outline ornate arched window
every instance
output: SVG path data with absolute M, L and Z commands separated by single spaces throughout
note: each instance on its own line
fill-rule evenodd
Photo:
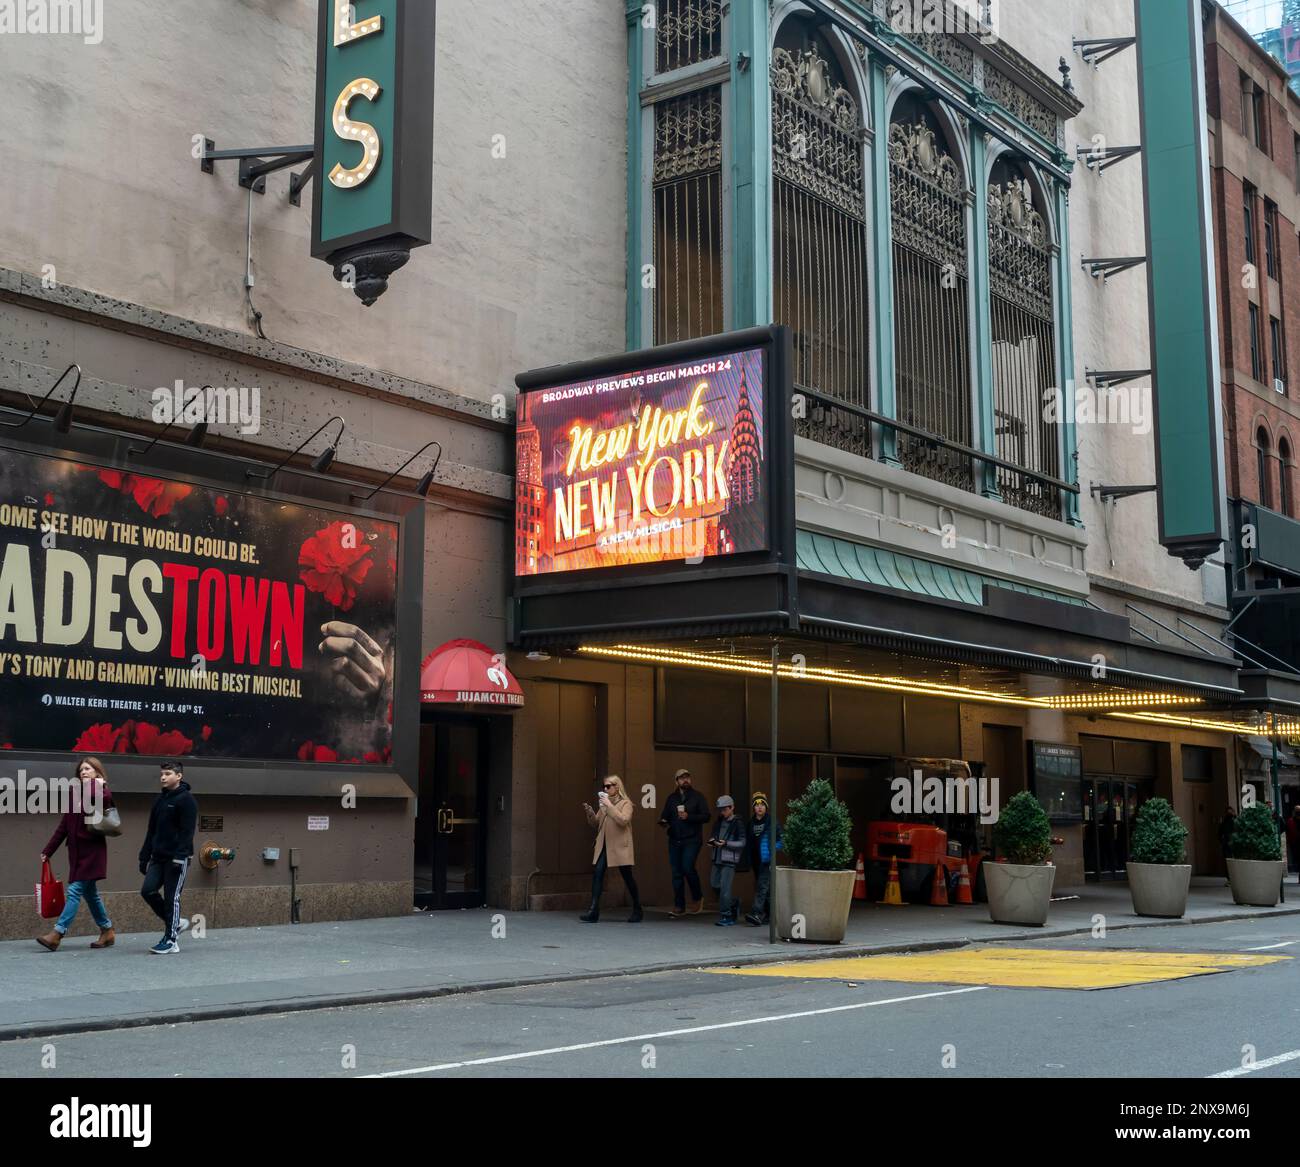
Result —
M 868 405 L 868 365 L 867 220 L 860 105 L 830 43 L 804 19 L 785 20 L 778 33 L 771 68 L 773 172 L 773 264 L 775 321 L 791 327 L 796 386 L 863 407 Z M 808 417 L 800 422 L 800 434 L 865 455 L 870 454 L 870 429 L 861 418 L 815 403 Z
M 993 368 L 996 451 L 999 457 L 1039 473 L 1061 478 L 1058 424 L 1044 419 L 1060 412 L 1045 410 L 1044 394 L 1057 386 L 1055 313 L 1052 280 L 1052 254 L 1046 222 L 1035 201 L 1035 189 L 1020 161 L 1006 157 L 995 162 L 988 187 L 991 298 L 990 311 Z M 1015 506 L 1051 517 L 1061 517 L 1060 490 L 1026 475 L 999 469 L 998 482 L 1003 498 Z
M 1260 426 L 1257 431 L 1256 439 L 1257 453 L 1257 468 L 1259 483 L 1258 492 L 1260 504 L 1267 508 L 1272 509 L 1272 495 L 1269 466 L 1271 451 L 1271 442 L 1269 434 L 1264 427 Z
M 912 93 L 900 98 L 888 129 L 893 243 L 896 395 L 898 420 L 968 446 L 972 435 L 968 298 L 968 246 L 965 183 L 941 124 L 927 104 Z M 898 438 L 899 455 L 906 469 L 967 489 L 975 488 L 970 457 L 900 431 Z

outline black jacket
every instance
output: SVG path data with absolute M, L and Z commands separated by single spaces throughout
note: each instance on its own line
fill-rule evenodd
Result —
M 699 792 L 692 789 L 683 797 L 681 792 L 676 790 L 668 798 L 658 821 L 667 825 L 667 831 L 670 842 L 676 843 L 693 842 L 702 843 L 702 826 L 710 821 L 710 810 L 707 802 Z M 677 808 L 685 801 L 687 815 L 684 821 L 677 815 Z
M 197 804 L 190 792 L 190 786 L 183 779 L 174 790 L 161 792 L 152 806 L 146 835 L 139 854 L 139 862 L 142 867 L 152 858 L 166 860 L 191 857 L 193 853 L 193 843 L 197 817 Z

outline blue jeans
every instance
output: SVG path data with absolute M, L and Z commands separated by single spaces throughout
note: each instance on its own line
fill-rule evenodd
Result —
M 94 922 L 102 931 L 109 929 L 112 925 L 99 894 L 96 881 L 74 881 L 67 884 L 65 908 L 54 926 L 56 932 L 61 935 L 66 934 L 78 911 L 81 902 L 84 897 Z
M 669 855 L 675 906 L 679 911 L 685 908 L 685 886 L 689 884 L 692 900 L 697 903 L 704 898 L 699 877 L 696 867 L 696 862 L 703 843 L 699 840 L 683 842 L 669 842 Z

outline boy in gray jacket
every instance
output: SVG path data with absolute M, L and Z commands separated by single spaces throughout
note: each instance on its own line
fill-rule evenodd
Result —
M 711 886 L 719 891 L 720 917 L 716 924 L 720 926 L 735 926 L 740 902 L 731 894 L 735 872 L 748 845 L 744 822 L 736 815 L 734 799 L 724 794 L 716 802 L 720 815 L 712 836 L 706 844 L 714 849 L 711 873 Z

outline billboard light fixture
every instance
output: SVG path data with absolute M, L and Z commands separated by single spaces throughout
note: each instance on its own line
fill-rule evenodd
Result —
M 390 484 L 402 471 L 431 447 L 437 446 L 437 453 L 432 466 L 420 480 L 416 488 L 416 493 L 422 498 L 427 498 L 443 454 L 441 443 L 435 440 L 428 443 L 406 460 L 381 483 L 367 494 L 353 493 L 350 498 L 355 501 L 367 501 Z
M 74 416 L 74 404 L 82 374 L 79 364 L 72 363 L 66 368 L 51 387 L 22 420 L 17 422 L 0 422 L 0 426 L 17 429 L 24 427 L 38 413 L 40 409 L 50 398 L 70 372 L 76 371 L 76 377 L 68 399 L 60 408 L 53 422 L 55 430 L 63 435 L 70 432 Z
M 328 420 L 271 470 L 266 472 L 251 470 L 246 471 L 246 477 L 269 480 L 282 469 L 313 440 L 331 424 L 336 421 L 340 424 L 339 432 L 333 443 L 312 460 L 311 469 L 318 473 L 323 473 L 328 470 L 336 457 L 338 445 L 346 428 L 346 422 L 342 417 L 336 415 Z
M 201 447 L 206 439 L 208 427 L 206 391 L 214 388 L 209 384 L 196 390 L 182 405 L 180 414 L 165 425 L 153 439 L 145 446 L 140 448 L 129 446 L 125 454 L 128 458 L 146 453 L 184 416 L 184 412 L 199 394 L 205 394 L 202 420 L 194 425 L 184 440 L 186 445 L 195 448 Z

